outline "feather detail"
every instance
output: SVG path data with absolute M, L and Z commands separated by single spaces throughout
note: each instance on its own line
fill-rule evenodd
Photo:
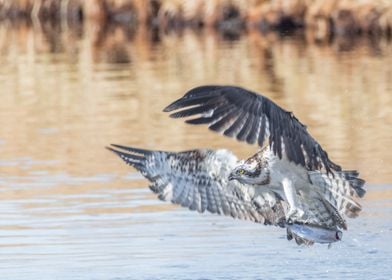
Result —
M 264 199 L 264 204 L 256 206 L 255 201 L 260 194 L 256 194 L 254 186 L 245 186 L 236 181 L 228 181 L 228 175 L 237 163 L 237 158 L 230 152 L 226 150 L 210 150 L 204 149 L 187 151 L 178 153 L 159 151 L 151 151 L 118 145 L 111 145 L 108 149 L 116 154 L 128 164 L 140 171 L 151 183 L 150 189 L 157 194 L 159 199 L 171 202 L 201 213 L 205 211 L 260 223 L 284 226 L 285 216 L 281 199 L 271 192 L 268 199 Z
M 241 141 L 245 141 L 250 144 L 257 143 L 261 148 L 267 138 L 274 154 L 281 159 L 285 151 L 288 160 L 312 170 L 317 170 L 324 168 L 328 173 L 341 170 L 340 166 L 332 162 L 320 145 L 309 133 L 306 127 L 292 113 L 285 110 L 266 97 L 240 87 L 211 85 L 198 87 L 190 90 L 182 97 L 165 108 L 165 112 L 178 111 L 170 114 L 172 118 L 195 117 L 185 121 L 191 124 L 208 124 L 210 129 Z
M 357 177 L 359 176 L 358 172 L 354 171 L 346 171 L 336 172 L 333 174 L 328 174 L 316 171 L 312 172 L 309 172 L 309 178 L 313 185 L 317 186 L 320 192 L 328 203 L 330 203 L 341 215 L 345 215 L 350 218 L 357 217 L 362 208 L 360 204 L 355 200 L 358 198 L 364 196 L 365 192 L 364 185 L 365 181 Z

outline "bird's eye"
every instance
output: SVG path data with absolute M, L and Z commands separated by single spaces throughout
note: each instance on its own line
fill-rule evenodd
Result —
M 240 169 L 239 171 L 239 175 L 240 173 L 241 175 L 245 173 L 245 170 L 244 169 Z

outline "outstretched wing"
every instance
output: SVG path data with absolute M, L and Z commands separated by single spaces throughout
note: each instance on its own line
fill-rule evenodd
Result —
M 284 152 L 289 160 L 306 167 L 310 170 L 317 170 L 324 167 L 328 173 L 332 170 L 341 170 L 341 168 L 330 160 L 327 154 L 320 145 L 308 132 L 305 126 L 290 112 L 284 110 L 272 101 L 265 97 L 240 87 L 226 86 L 203 86 L 192 89 L 179 99 L 164 109 L 165 113 L 180 109 L 181 110 L 169 115 L 174 118 L 188 117 L 197 115 L 198 117 L 185 121 L 191 124 L 208 124 L 210 129 L 219 132 L 223 132 L 224 135 L 237 138 L 240 141 L 245 141 L 250 144 L 258 143 L 261 148 L 266 138 L 268 139 L 271 150 L 282 159 L 282 152 Z
M 228 175 L 236 164 L 237 158 L 230 152 L 226 150 L 195 150 L 176 153 L 172 152 L 152 151 L 116 145 L 112 145 L 109 149 L 122 158 L 125 162 L 138 170 L 151 182 L 150 189 L 162 200 L 168 201 L 199 212 L 208 212 L 231 216 L 235 218 L 250 220 L 256 222 L 284 226 L 285 218 L 282 200 L 272 192 L 268 192 L 255 194 L 255 189 L 251 186 L 242 185 L 236 181 L 228 181 Z

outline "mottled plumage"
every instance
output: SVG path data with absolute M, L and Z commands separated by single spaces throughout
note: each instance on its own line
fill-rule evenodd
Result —
M 223 86 L 203 86 L 191 90 L 181 98 L 165 108 L 166 112 L 178 110 L 170 116 L 175 118 L 197 116 L 185 122 L 192 124 L 208 124 L 210 129 L 252 144 L 257 142 L 262 149 L 245 161 L 240 161 L 230 151 L 222 150 L 199 149 L 182 152 L 153 151 L 116 145 L 107 148 L 117 154 L 128 164 L 136 168 L 151 182 L 150 189 L 162 199 L 202 213 L 209 212 L 265 224 L 286 227 L 288 240 L 293 239 L 299 244 L 327 243 L 341 240 L 341 229 L 347 229 L 345 217 L 356 217 L 362 208 L 356 200 L 364 195 L 364 180 L 360 179 L 357 171 L 344 171 L 329 159 L 327 154 L 292 113 L 284 110 L 267 98 L 239 87 Z M 268 139 L 268 145 L 262 145 Z
M 232 169 L 236 166 L 237 158 L 230 152 L 226 150 L 215 150 L 202 149 L 176 153 L 159 151 L 151 151 L 116 145 L 111 145 L 117 149 L 109 148 L 118 155 L 128 164 L 136 168 L 151 182 L 150 189 L 158 195 L 159 199 L 174 203 L 202 213 L 206 211 L 213 213 L 230 216 L 241 219 L 249 220 L 260 223 L 284 226 L 284 202 L 274 193 L 268 190 L 255 193 L 254 187 L 241 184 L 237 181 L 229 181 L 228 177 Z

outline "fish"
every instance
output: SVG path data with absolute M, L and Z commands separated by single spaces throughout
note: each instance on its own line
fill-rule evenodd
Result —
M 343 234 L 341 230 L 325 228 L 319 226 L 308 224 L 293 223 L 288 225 L 287 226 L 287 239 L 290 240 L 294 238 L 297 243 L 298 244 L 313 245 L 314 243 L 327 244 L 331 245 L 332 243 L 343 240 L 342 239 Z

